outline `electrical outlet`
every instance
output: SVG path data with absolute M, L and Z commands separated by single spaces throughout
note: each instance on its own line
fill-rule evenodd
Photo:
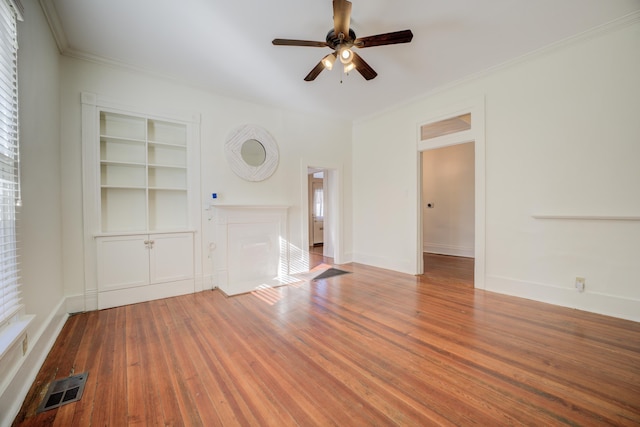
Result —
M 576 277 L 575 281 L 575 285 L 576 289 L 580 292 L 584 292 L 585 288 L 585 278 L 581 277 Z
M 28 337 L 25 333 L 25 336 L 22 342 L 22 348 L 23 356 L 26 355 L 28 348 Z

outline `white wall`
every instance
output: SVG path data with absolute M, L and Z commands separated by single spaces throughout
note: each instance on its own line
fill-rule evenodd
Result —
M 424 151 L 422 155 L 422 188 L 423 250 L 427 252 L 448 255 L 474 257 L 474 185 L 475 181 L 474 154 L 474 142 L 461 144 Z M 432 207 L 426 207 L 430 203 Z
M 301 177 L 301 163 L 303 159 L 315 165 L 340 164 L 343 168 L 344 197 L 343 242 L 346 251 L 350 252 L 351 244 L 350 206 L 351 184 L 351 126 L 349 122 L 257 105 L 223 97 L 192 87 L 138 72 L 66 57 L 61 58 L 62 127 L 62 145 L 63 227 L 65 231 L 65 291 L 67 295 L 81 295 L 85 287 L 81 260 L 83 255 L 82 238 L 81 126 L 80 107 L 80 92 L 89 92 L 140 111 L 144 110 L 184 113 L 197 113 L 201 115 L 201 184 L 203 209 L 213 192 L 218 194 L 218 203 L 232 204 L 285 205 L 291 206 L 289 213 L 289 235 L 294 257 L 299 255 L 303 239 L 302 204 L 307 202 L 302 196 L 302 188 L 306 189 L 306 173 Z M 278 169 L 269 179 L 261 182 L 247 182 L 235 175 L 226 162 L 224 150 L 225 139 L 232 129 L 247 122 L 262 126 L 273 135 L 279 147 L 280 159 Z M 204 276 L 210 275 L 213 269 L 207 256 L 213 230 L 205 215 L 203 233 Z
M 640 216 L 640 122 L 637 117 L 640 110 L 640 24 L 636 15 L 632 19 L 551 48 L 372 118 L 354 124 L 354 218 L 354 260 L 410 273 L 418 272 L 415 244 L 418 228 L 417 184 L 419 176 L 416 148 L 416 126 L 436 112 L 466 100 L 485 96 L 486 103 L 486 289 L 640 321 L 640 221 L 562 220 L 539 220 L 531 216 L 537 214 Z M 586 277 L 586 292 L 580 294 L 573 288 L 576 275 Z
M 10 424 L 63 322 L 66 318 L 62 269 L 62 248 L 59 125 L 59 58 L 56 46 L 37 1 L 23 1 L 25 8 L 25 21 L 18 23 L 19 54 L 18 58 L 19 84 L 21 180 L 23 205 L 19 213 L 19 252 L 21 267 L 22 296 L 26 314 L 36 315 L 27 330 L 29 346 L 29 352 L 23 358 L 21 345 L 6 356 L 0 364 L 0 425 Z

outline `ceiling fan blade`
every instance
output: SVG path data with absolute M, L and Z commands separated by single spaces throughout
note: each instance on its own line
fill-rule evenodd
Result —
M 356 70 L 367 80 L 373 79 L 377 76 L 377 72 L 357 54 L 358 53 L 353 52 L 353 57 L 352 61 L 355 66 Z
M 325 68 L 321 60 L 309 73 L 304 79 L 306 81 L 313 81 L 324 69 Z
M 326 42 L 314 41 L 299 40 L 285 39 L 274 39 L 272 42 L 273 45 L 292 46 L 316 47 L 326 47 L 328 46 Z
M 413 35 L 411 30 L 403 30 L 394 32 L 364 37 L 359 38 L 355 40 L 354 45 L 359 48 L 362 48 L 378 46 L 411 42 Z
M 333 0 L 334 26 L 335 34 L 338 35 L 341 33 L 347 38 L 349 34 L 350 19 L 352 4 L 349 0 Z

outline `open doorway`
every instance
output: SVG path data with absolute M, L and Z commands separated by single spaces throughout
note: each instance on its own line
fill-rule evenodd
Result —
M 416 258 L 417 274 L 423 274 L 425 270 L 425 254 L 437 252 L 439 256 L 459 256 L 460 259 L 473 257 L 472 281 L 475 288 L 485 289 L 485 241 L 486 237 L 485 210 L 486 191 L 485 186 L 485 114 L 484 97 L 478 97 L 460 103 L 437 113 L 430 114 L 430 119 L 419 125 L 417 130 L 418 198 L 418 213 Z M 452 193 L 464 191 L 458 188 L 449 188 L 443 202 L 434 199 L 442 197 L 425 182 L 425 168 L 433 169 L 435 164 L 443 167 L 441 173 L 445 183 L 450 181 L 452 175 L 463 172 L 467 197 Z M 432 150 L 457 146 L 453 151 L 466 151 L 466 161 L 457 161 L 450 164 L 445 164 L 453 157 L 443 151 L 440 158 L 424 159 L 425 152 L 440 153 Z M 461 215 L 469 219 L 462 225 L 458 223 L 452 228 L 433 227 L 433 223 L 451 222 Z M 446 205 L 452 201 L 445 198 L 453 198 L 456 205 L 452 208 Z M 438 233 L 445 233 L 444 239 L 433 237 Z M 473 227 L 469 224 L 473 216 Z M 442 187 L 442 182 L 435 184 Z
M 311 163 L 303 162 L 304 184 L 302 189 L 303 203 L 302 209 L 303 243 L 306 255 L 313 253 L 329 259 L 336 264 L 342 262 L 341 247 L 341 225 L 340 220 L 342 216 L 341 193 L 341 169 L 340 165 L 332 166 L 328 165 L 314 166 L 310 166 Z
M 309 185 L 308 193 L 309 215 L 309 239 L 310 251 L 323 254 L 324 240 L 324 231 L 325 201 L 325 195 L 324 180 L 325 171 L 312 169 L 310 168 L 308 177 Z
M 424 274 L 436 279 L 442 272 L 459 278 L 461 282 L 473 285 L 475 234 L 475 142 L 468 142 L 422 151 L 422 233 Z
M 301 197 L 300 201 L 301 213 L 300 219 L 301 247 L 291 247 L 290 255 L 294 268 L 291 270 L 307 271 L 311 265 L 310 261 L 314 260 L 319 256 L 314 254 L 312 259 L 310 250 L 310 212 L 309 205 L 310 201 L 309 180 L 309 175 L 319 171 L 323 171 L 323 235 L 322 258 L 330 258 L 322 262 L 339 265 L 345 262 L 342 227 L 343 215 L 343 187 L 342 183 L 343 167 L 341 163 L 325 159 L 302 159 L 300 163 L 300 171 Z

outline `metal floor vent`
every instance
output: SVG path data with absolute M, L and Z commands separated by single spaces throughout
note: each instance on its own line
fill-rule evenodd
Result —
M 39 413 L 62 406 L 62 405 L 80 400 L 81 399 L 88 375 L 88 371 L 80 374 L 74 375 L 69 377 L 56 380 L 50 384 L 49 388 L 42 402 L 36 412 Z

